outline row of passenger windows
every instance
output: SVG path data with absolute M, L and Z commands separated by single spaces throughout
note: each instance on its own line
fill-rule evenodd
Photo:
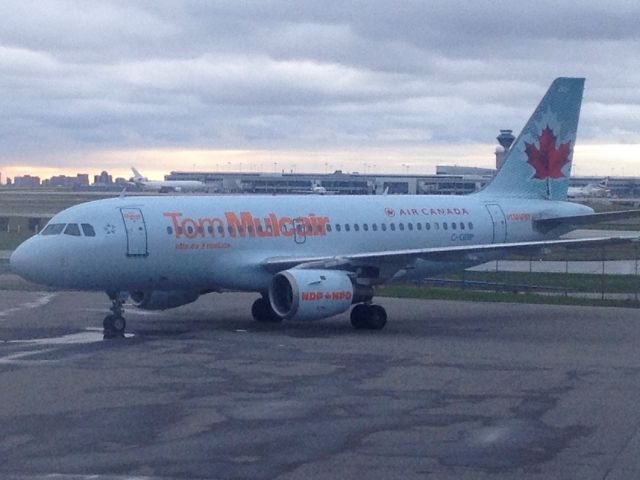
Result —
M 396 224 L 392 222 L 388 224 L 384 223 L 379 225 L 375 223 L 371 224 L 371 231 L 378 231 L 378 227 L 382 231 L 398 231 L 431 230 L 432 228 L 435 230 L 458 230 L 456 229 L 465 230 L 473 230 L 473 222 L 433 222 L 435 223 L 426 222 L 423 224 L 419 222 L 415 223 L 407 223 L 406 228 L 403 222 Z M 329 224 L 326 225 L 327 231 L 331 232 L 334 228 L 337 233 L 343 230 L 348 232 L 352 230 L 357 231 L 363 230 L 364 231 L 369 231 L 369 224 L 365 223 L 361 226 L 358 224 L 352 224 L 337 224 L 333 225 Z
M 330 232 L 334 231 L 339 232 L 344 231 L 349 232 L 353 230 L 357 232 L 362 231 L 368 232 L 369 230 L 377 232 L 378 230 L 385 231 L 407 231 L 437 230 L 473 230 L 474 227 L 472 222 L 441 222 L 409 223 L 405 224 L 401 222 L 397 224 L 392 222 L 388 224 L 384 223 L 379 224 L 375 223 L 371 224 L 365 223 L 361 225 L 357 223 L 353 224 L 326 224 L 326 231 Z M 204 228 L 201 226 L 195 227 L 190 225 L 186 227 L 186 233 L 182 227 L 177 227 L 177 233 L 181 235 L 185 233 L 191 235 L 195 233 L 204 234 Z M 313 233 L 313 226 L 309 224 L 305 227 L 301 224 L 297 224 L 295 229 L 300 233 Z M 213 234 L 215 230 L 219 234 L 223 234 L 225 230 L 221 224 L 214 228 L 210 224 L 207 228 L 208 233 Z M 250 235 L 256 232 L 260 233 L 264 231 L 263 226 L 259 225 L 255 230 L 253 226 L 247 226 L 246 231 Z M 230 234 L 238 233 L 244 233 L 244 228 L 241 227 L 237 228 L 228 225 L 227 230 Z M 316 225 L 316 232 L 322 232 L 322 225 Z M 167 229 L 167 234 L 173 234 L 173 228 L 169 226 Z M 270 226 L 265 230 L 270 231 Z M 287 228 L 292 228 L 289 224 Z
M 41 235 L 58 235 L 62 233 L 66 235 L 77 236 L 85 236 L 92 237 L 96 236 L 95 231 L 92 225 L 84 223 L 80 224 L 73 223 L 65 224 L 59 223 L 61 224 L 49 224 L 41 231 Z

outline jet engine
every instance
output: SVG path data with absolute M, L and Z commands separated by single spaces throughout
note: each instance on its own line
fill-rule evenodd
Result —
M 278 273 L 273 278 L 269 290 L 269 301 L 274 312 L 280 317 L 286 319 L 294 318 L 300 320 L 316 320 L 332 316 L 343 312 L 349 309 L 354 299 L 354 286 L 348 274 L 342 271 L 307 269 L 291 269 Z
M 186 291 L 178 290 L 176 291 L 136 291 L 130 292 L 131 301 L 139 308 L 145 310 L 163 310 L 178 307 L 193 302 L 198 299 L 200 293 L 197 291 Z

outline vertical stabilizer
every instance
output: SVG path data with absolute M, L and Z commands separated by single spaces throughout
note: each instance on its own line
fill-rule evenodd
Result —
M 553 83 L 509 151 L 494 179 L 478 194 L 492 196 L 565 200 L 567 196 L 570 172 L 584 85 L 584 78 L 557 78 Z
M 147 178 L 142 176 L 138 170 L 134 167 L 131 167 L 131 169 L 134 175 L 134 181 L 146 181 L 147 179 Z

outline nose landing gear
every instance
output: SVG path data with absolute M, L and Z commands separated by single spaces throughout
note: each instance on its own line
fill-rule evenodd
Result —
M 124 338 L 126 323 L 123 315 L 124 313 L 124 308 L 123 306 L 126 299 L 126 296 L 121 295 L 120 292 L 106 292 L 112 303 L 110 309 L 112 313 L 106 316 L 103 321 L 103 331 L 104 339 L 120 338 Z

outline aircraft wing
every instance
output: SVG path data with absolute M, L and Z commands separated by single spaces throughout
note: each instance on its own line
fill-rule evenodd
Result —
M 636 217 L 640 217 L 640 209 L 607 212 L 568 216 L 564 217 L 555 217 L 539 219 L 534 220 L 534 227 L 540 231 L 546 232 L 563 225 L 586 225 L 613 221 Z
M 475 260 L 474 255 L 499 251 L 507 253 L 521 253 L 541 250 L 561 246 L 578 248 L 640 242 L 640 237 L 628 236 L 630 237 L 598 237 L 582 239 L 565 239 L 538 241 L 486 244 L 463 246 L 435 247 L 429 248 L 394 250 L 375 252 L 356 253 L 331 256 L 288 257 L 273 257 L 265 260 L 261 263 L 267 270 L 274 273 L 294 267 L 345 270 L 362 266 L 377 266 L 384 263 L 391 263 L 401 265 L 405 265 L 416 259 L 439 261 L 456 261 Z

